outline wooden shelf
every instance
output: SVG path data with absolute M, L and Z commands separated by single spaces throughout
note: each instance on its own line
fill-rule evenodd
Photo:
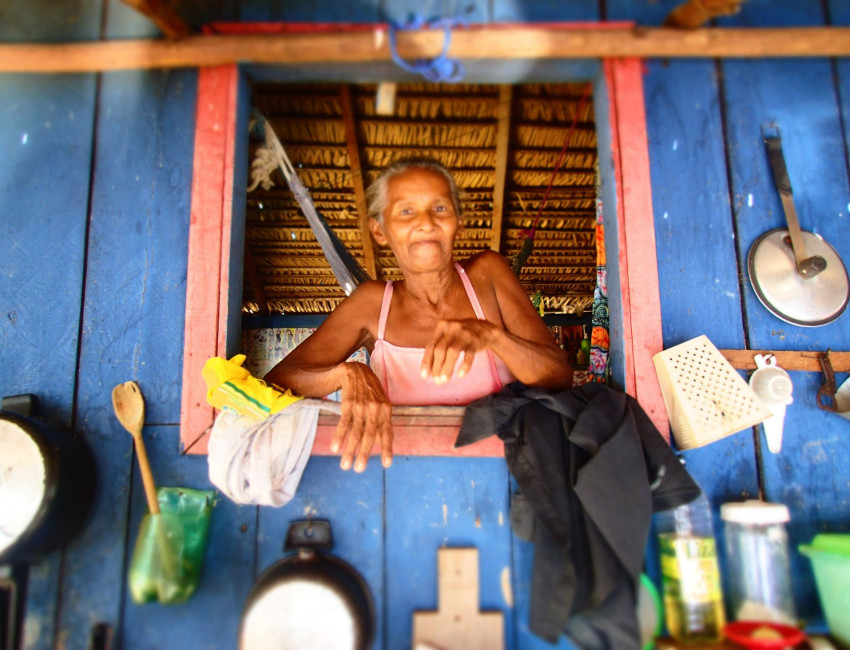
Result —
M 731 364 L 734 368 L 742 370 L 756 370 L 756 365 L 753 357 L 758 354 L 771 354 L 775 356 L 777 365 L 787 371 L 796 370 L 803 371 L 822 372 L 818 358 L 822 351 L 782 351 L 760 350 L 742 350 L 720 349 L 721 353 Z M 850 372 L 850 352 L 830 351 L 830 362 L 834 372 Z

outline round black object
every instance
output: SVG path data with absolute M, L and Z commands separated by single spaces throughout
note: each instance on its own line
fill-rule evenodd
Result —
M 374 606 L 369 589 L 361 575 L 349 564 L 335 557 L 312 550 L 302 550 L 298 553 L 284 558 L 267 569 L 260 577 L 249 594 L 241 619 L 239 637 L 239 650 L 259 650 L 263 648 L 287 649 L 306 648 L 344 650 L 363 650 L 372 647 L 375 625 Z
M 41 420 L 6 411 L 0 411 L 0 536 L 0 563 L 26 563 L 35 561 L 66 544 L 82 528 L 92 504 L 96 482 L 95 464 L 90 449 L 79 435 Z

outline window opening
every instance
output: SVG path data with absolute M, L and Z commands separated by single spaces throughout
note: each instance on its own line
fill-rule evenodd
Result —
M 252 104 L 269 120 L 311 195 L 315 206 L 360 264 L 379 280 L 398 280 L 402 276 L 389 249 L 377 247 L 363 227 L 364 191 L 385 167 L 402 155 L 430 155 L 451 169 L 463 194 L 464 229 L 455 245 L 457 260 L 489 248 L 516 262 L 529 235 L 534 236 L 531 254 L 519 264 L 518 279 L 576 365 L 578 381 L 583 381 L 589 355 L 581 340 L 590 336 L 591 312 L 597 280 L 597 251 L 598 159 L 593 102 L 586 83 L 478 84 L 397 83 L 392 114 L 377 114 L 378 84 L 258 84 L 253 87 Z M 317 326 L 316 319 L 330 312 L 346 295 L 336 281 L 316 239 L 282 177 L 269 189 L 258 188 L 247 195 L 245 234 L 245 272 L 243 278 L 243 346 L 253 371 L 262 374 Z M 250 316 L 266 314 L 274 317 L 260 321 Z M 249 144 L 251 161 L 259 143 Z

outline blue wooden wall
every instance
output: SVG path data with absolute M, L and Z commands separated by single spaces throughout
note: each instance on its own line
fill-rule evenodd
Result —
M 334 459 L 312 459 L 295 500 L 282 510 L 237 507 L 223 499 L 216 506 L 206 567 L 198 593 L 182 607 L 134 606 L 122 581 L 145 504 L 129 438 L 111 414 L 110 393 L 113 385 L 134 378 L 147 396 L 147 438 L 155 475 L 161 484 L 208 488 L 205 459 L 178 455 L 181 366 L 196 80 L 194 70 L 41 76 L 0 75 L 0 384 L 0 394 L 38 393 L 45 417 L 83 432 L 97 457 L 100 483 L 92 520 L 80 539 L 31 568 L 26 627 L 26 648 L 85 648 L 94 623 L 113 625 L 123 648 L 234 648 L 240 608 L 257 574 L 278 558 L 287 522 L 308 514 L 332 519 L 339 555 L 357 567 L 371 586 L 380 615 L 376 649 L 409 646 L 412 610 L 436 607 L 436 554 L 438 547 L 473 545 L 480 549 L 482 608 L 505 610 L 508 647 L 551 647 L 529 635 L 527 624 L 531 547 L 511 535 L 508 524 L 509 479 L 502 460 L 397 458 L 390 471 L 373 464 L 363 476 L 340 472 Z M 779 123 L 803 228 L 821 233 L 850 262 L 850 193 L 847 170 L 850 62 L 817 60 L 648 60 L 645 87 L 665 347 L 705 333 L 720 348 L 850 349 L 850 315 L 815 330 L 791 326 L 771 316 L 757 301 L 747 281 L 744 259 L 756 236 L 784 222 L 759 139 L 762 123 Z M 795 402 L 788 410 L 783 453 L 771 455 L 749 431 L 686 454 L 688 466 L 718 506 L 724 500 L 763 494 L 792 508 L 790 532 L 794 547 L 820 531 L 847 531 L 850 518 L 850 424 L 813 406 L 819 375 L 794 372 Z M 471 22 L 626 20 L 657 26 L 676 2 L 512 0 L 413 2 L 316 0 L 312 2 L 254 0 L 238 3 L 188 3 L 184 14 L 197 25 L 209 20 L 404 21 L 410 11 L 464 16 Z M 156 35 L 149 23 L 118 2 L 14 0 L 0 4 L 0 39 L 59 41 Z M 747 26 L 850 24 L 850 7 L 839 0 L 748 0 L 741 14 L 718 24 Z M 822 620 L 808 561 L 793 554 L 797 607 L 802 618 L 817 625 Z

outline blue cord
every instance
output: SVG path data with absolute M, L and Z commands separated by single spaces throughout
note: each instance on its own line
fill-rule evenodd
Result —
M 403 69 L 422 76 L 429 81 L 436 82 L 457 82 L 463 79 L 465 72 L 464 66 L 459 60 L 446 57 L 449 48 L 452 28 L 457 25 L 465 27 L 469 25 L 464 18 L 443 18 L 427 24 L 421 14 L 415 14 L 409 23 L 403 25 L 389 24 L 389 40 L 391 56 L 396 64 Z M 397 31 L 424 29 L 422 28 L 434 29 L 443 28 L 445 32 L 444 45 L 440 55 L 430 60 L 424 59 L 418 59 L 412 63 L 403 60 L 397 52 L 396 35 Z

